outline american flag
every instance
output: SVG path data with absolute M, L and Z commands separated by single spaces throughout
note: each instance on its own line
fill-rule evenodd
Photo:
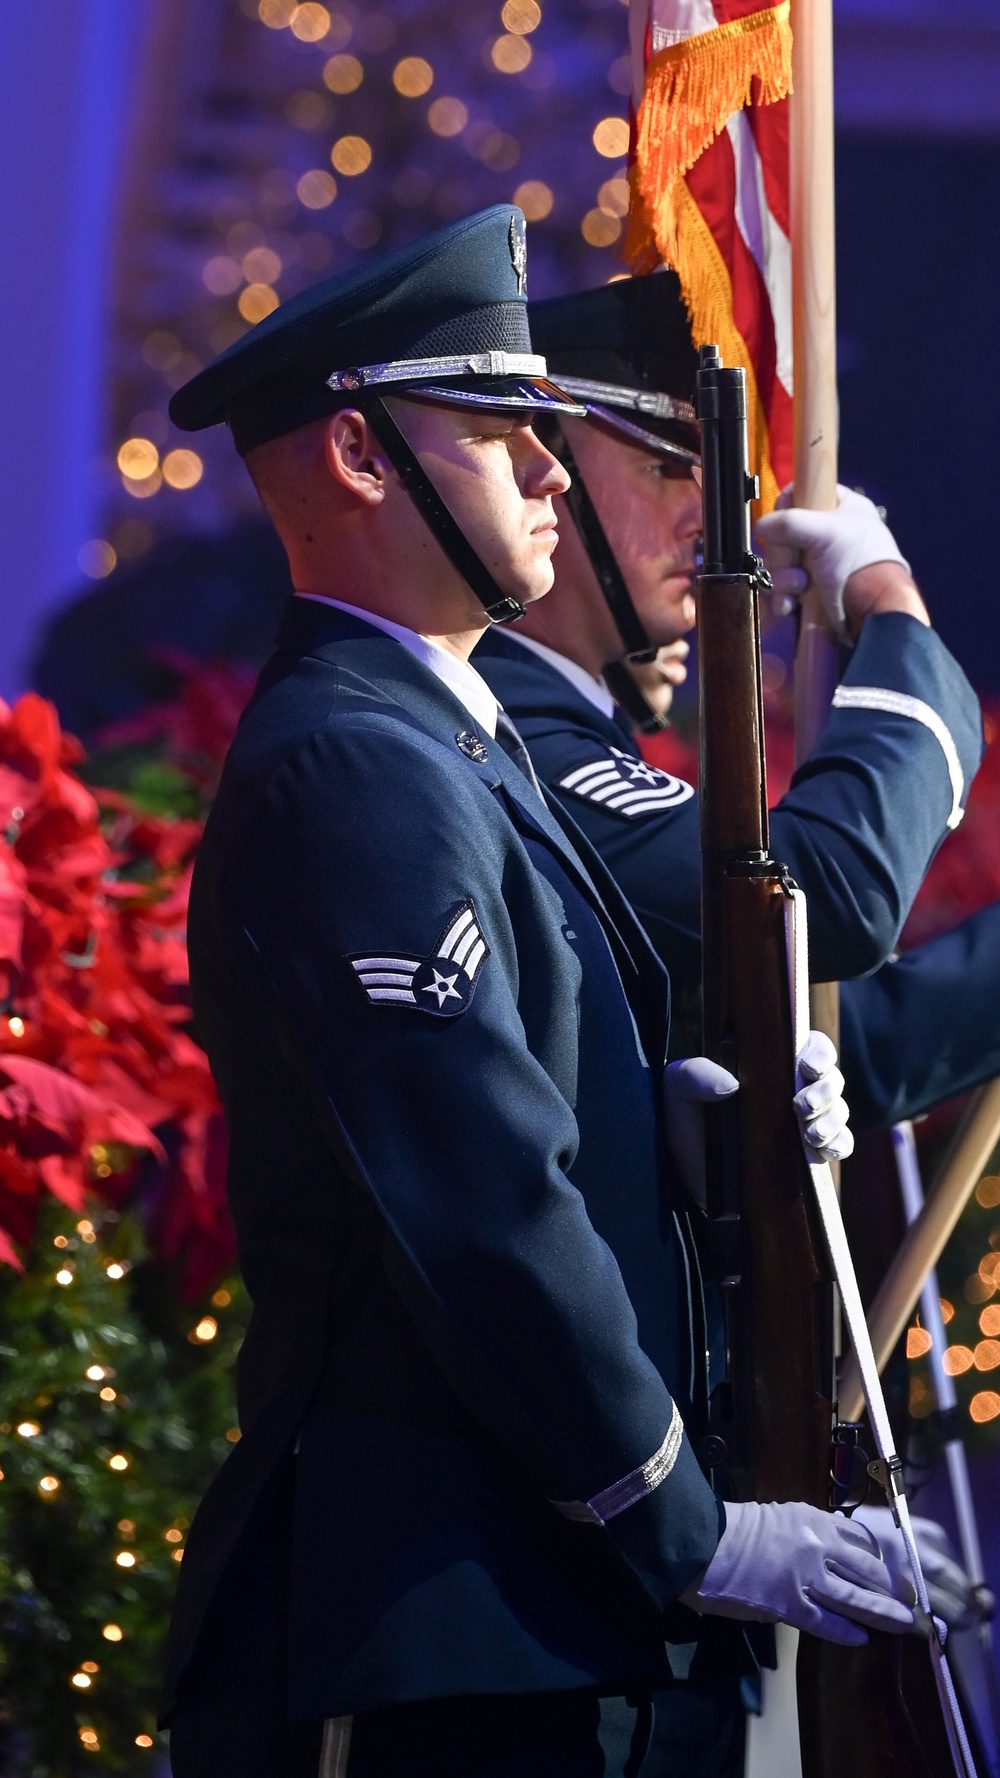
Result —
M 758 0 L 630 0 L 630 32 L 633 61 L 632 203 L 625 256 L 635 270 L 647 270 L 660 261 L 674 266 L 680 279 L 696 344 L 718 342 L 724 361 L 747 369 L 750 458 L 761 479 L 761 511 L 769 509 L 793 468 L 791 250 L 790 246 L 788 100 L 792 77 L 789 0 L 761 6 Z

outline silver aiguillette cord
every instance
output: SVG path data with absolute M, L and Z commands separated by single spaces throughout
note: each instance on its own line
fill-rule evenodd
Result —
M 817 1161 L 804 1145 L 814 1192 L 845 1319 L 856 1357 L 879 1461 L 871 1470 L 883 1486 L 895 1520 L 901 1532 L 914 1581 L 918 1606 L 927 1619 L 931 1660 L 957 1778 L 978 1778 L 945 1651 L 941 1629 L 931 1609 L 904 1488 L 902 1463 L 896 1452 L 876 1359 L 869 1333 L 835 1184 L 829 1164 Z M 800 1053 L 809 1030 L 807 917 L 804 892 L 787 884 L 789 900 L 787 919 L 789 960 L 796 1056 Z

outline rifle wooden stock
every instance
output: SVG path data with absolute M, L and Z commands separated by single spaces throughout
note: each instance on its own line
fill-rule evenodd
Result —
M 726 1304 L 728 1381 L 713 1405 L 712 1432 L 724 1442 L 728 1484 L 735 1499 L 800 1500 L 826 1506 L 833 1411 L 833 1350 L 825 1325 L 829 1322 L 829 1275 L 793 1106 L 795 1060 L 788 976 L 785 872 L 768 851 L 756 588 L 751 574 L 704 574 L 698 589 L 698 639 L 701 682 L 700 769 L 703 863 L 703 1014 L 705 1052 L 737 1075 L 741 1090 L 732 1107 L 712 1108 L 708 1130 L 708 1203 Z

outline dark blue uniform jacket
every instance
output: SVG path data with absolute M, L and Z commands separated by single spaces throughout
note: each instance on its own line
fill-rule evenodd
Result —
M 844 675 L 845 703 L 832 711 L 819 743 L 771 815 L 771 847 L 807 893 L 812 979 L 844 979 L 877 969 L 868 979 L 845 983 L 842 995 L 842 1059 L 855 1123 L 876 1125 L 914 1114 L 1000 1070 L 1000 1028 L 996 989 L 1000 981 L 1000 910 L 991 906 L 946 935 L 882 968 L 955 807 L 979 765 L 982 747 L 979 705 L 967 679 L 934 632 L 905 614 L 886 614 L 866 622 Z M 645 765 L 625 718 L 607 718 L 550 663 L 501 631 L 490 631 L 472 657 L 522 734 L 539 776 L 584 830 L 635 909 L 670 975 L 675 994 L 696 987 L 700 970 L 700 862 L 697 797 L 689 785 Z
M 260 1490 L 297 1436 L 289 1662 L 292 1716 L 305 1721 L 413 1698 L 600 1685 L 611 1690 L 661 1670 L 664 1628 L 688 1642 L 697 1619 L 671 1602 L 714 1552 L 723 1515 L 678 1421 L 703 1386 L 696 1261 L 663 1161 L 660 1087 L 668 1024 L 668 981 L 640 926 L 596 856 L 584 863 L 517 767 L 494 743 L 470 747 L 471 717 L 445 686 L 389 636 L 322 604 L 295 602 L 233 745 L 199 856 L 189 912 L 195 1014 L 224 1098 L 231 1142 L 230 1198 L 254 1314 L 238 1366 L 242 1437 L 205 1499 L 190 1534 L 171 1636 L 171 1690 L 191 1657 L 208 1603 Z M 607 1524 L 574 1522 L 549 1503 L 585 1503 L 667 1448 L 660 1485 Z

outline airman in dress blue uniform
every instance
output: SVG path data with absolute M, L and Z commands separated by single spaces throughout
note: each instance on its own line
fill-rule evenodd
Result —
M 676 1003 L 697 984 L 700 971 L 700 867 L 697 800 L 691 786 L 645 763 L 635 733 L 644 711 L 616 702 L 601 674 L 624 656 L 673 640 L 694 622 L 690 582 L 701 512 L 696 480 L 698 437 L 690 402 L 696 362 L 676 277 L 668 271 L 529 306 L 532 330 L 562 386 L 587 405 L 587 420 L 565 419 L 554 447 L 573 474 L 551 598 L 512 629 L 487 633 L 475 660 L 520 729 L 542 781 L 559 797 L 617 878 L 670 972 Z M 902 603 L 865 611 L 832 713 L 817 746 L 771 815 L 771 846 L 808 893 L 812 978 L 842 980 L 842 1060 L 854 1122 L 876 1126 L 918 1113 L 1000 1071 L 1000 1033 L 995 988 L 1000 978 L 1000 903 L 882 968 L 935 850 L 957 821 L 982 749 L 978 703 L 964 675 L 930 627 Z M 642 489 L 643 509 L 628 499 L 628 480 Z M 896 550 L 889 533 L 875 533 L 877 547 Z
M 501 205 L 290 301 L 175 396 L 173 418 L 192 430 L 226 419 L 287 550 L 296 594 L 231 751 L 197 862 L 189 929 L 195 1014 L 223 1095 L 231 1141 L 230 1197 L 253 1314 L 238 1368 L 241 1436 L 190 1530 L 172 1630 L 165 1711 L 176 1778 L 594 1778 L 607 1769 L 600 1742 L 602 1699 L 643 1698 L 672 1679 L 671 1648 L 692 1671 L 753 1663 L 737 1614 L 784 1618 L 844 1642 L 864 1639 L 859 1624 L 908 1627 L 899 1580 L 841 1520 L 798 1504 L 726 1512 L 694 1455 L 705 1358 L 696 1250 L 665 1143 L 662 1080 L 668 1029 L 668 980 L 639 923 L 597 856 L 539 789 L 518 734 L 466 657 L 488 622 L 513 617 L 552 584 L 553 500 L 568 478 L 528 425 L 538 412 L 581 412 L 548 379 L 527 335 L 523 217 Z M 846 1111 L 824 1062 L 795 1106 L 817 1153 L 842 1152 Z

